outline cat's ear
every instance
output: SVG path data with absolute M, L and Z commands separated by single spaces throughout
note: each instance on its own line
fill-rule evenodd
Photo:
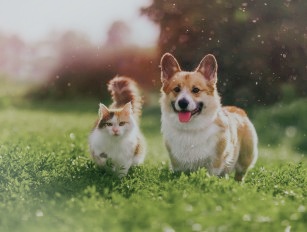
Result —
M 132 106 L 131 102 L 129 102 L 125 104 L 122 110 L 122 112 L 123 114 L 128 116 L 129 115 L 132 113 Z
M 100 119 L 101 119 L 105 116 L 109 114 L 109 110 L 108 109 L 104 104 L 100 103 L 99 105 L 99 109 L 98 114 Z

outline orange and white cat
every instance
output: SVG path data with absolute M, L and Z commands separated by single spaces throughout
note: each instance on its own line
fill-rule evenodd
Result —
M 100 103 L 98 113 L 99 117 L 93 130 L 89 137 L 89 144 L 91 155 L 95 163 L 99 166 L 105 166 L 107 159 L 110 159 L 113 165 L 113 169 L 117 171 L 121 176 L 126 175 L 131 166 L 143 163 L 145 157 L 146 149 L 145 141 L 138 124 L 141 112 L 142 102 L 137 85 L 132 79 L 125 77 L 115 77 L 108 83 L 108 89 L 111 93 L 113 102 L 109 108 Z
M 202 167 L 206 168 L 211 175 L 223 176 L 235 170 L 235 179 L 241 181 L 248 169 L 254 165 L 257 159 L 258 155 L 257 145 L 258 141 L 256 132 L 253 125 L 243 110 L 236 107 L 222 107 L 216 86 L 217 78 L 217 63 L 215 57 L 210 54 L 204 57 L 195 71 L 190 72 L 182 71 L 176 59 L 170 54 L 166 52 L 161 59 L 161 79 L 162 83 L 160 104 L 162 113 L 161 120 L 162 124 L 161 129 L 170 158 L 172 167 L 174 171 L 194 171 Z

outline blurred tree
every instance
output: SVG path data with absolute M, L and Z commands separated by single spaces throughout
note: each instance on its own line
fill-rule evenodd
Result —
M 125 46 L 130 43 L 131 30 L 130 28 L 125 22 L 121 21 L 115 21 L 111 26 L 108 32 L 108 36 L 106 44 L 108 46 L 116 46 L 118 47 Z
M 110 30 L 109 37 L 109 43 L 100 47 L 95 47 L 81 34 L 70 31 L 65 33 L 54 41 L 54 48 L 58 54 L 58 59 L 57 64 L 48 77 L 47 83 L 31 93 L 30 96 L 41 99 L 41 98 L 48 97 L 61 99 L 61 98 L 86 96 L 93 97 L 99 97 L 103 102 L 108 101 L 110 97 L 106 87 L 107 82 L 116 75 L 125 75 L 135 79 L 145 89 L 153 88 L 154 79 L 158 76 L 158 64 L 156 61 L 157 54 L 155 48 L 140 48 L 120 42 L 122 36 L 124 32 L 122 25 L 118 27 L 113 25 Z
M 252 103 L 268 104 L 280 99 L 282 83 L 289 83 L 294 86 L 300 96 L 307 96 L 307 42 L 307 30 L 306 26 L 307 16 L 307 0 L 273 0 L 269 1 L 261 0 L 231 0 L 227 1 L 217 0 L 196 0 L 192 1 L 186 0 L 153 0 L 152 5 L 140 11 L 160 26 L 159 48 L 161 56 L 163 52 L 171 52 L 176 56 L 184 69 L 190 70 L 195 68 L 203 56 L 208 53 L 213 53 L 217 58 L 219 66 L 219 89 L 223 97 L 224 103 L 228 104 L 233 103 L 246 106 Z
M 3 73 L 7 75 L 15 76 L 19 77 L 23 74 L 24 70 L 22 66 L 23 63 L 26 57 L 25 56 L 27 52 L 27 48 L 25 43 L 19 36 L 15 35 L 9 36 L 2 34 L 0 34 L 0 73 Z

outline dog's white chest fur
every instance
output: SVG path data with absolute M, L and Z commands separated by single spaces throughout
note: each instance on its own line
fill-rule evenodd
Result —
M 222 176 L 229 173 L 235 169 L 235 179 L 241 181 L 249 168 L 253 166 L 257 159 L 258 154 L 257 145 L 257 135 L 254 127 L 243 110 L 234 106 L 226 107 L 221 107 L 220 98 L 217 91 L 217 63 L 215 57 L 210 54 L 206 55 L 201 61 L 195 71 L 190 72 L 182 71 L 176 59 L 170 54 L 166 52 L 161 59 L 161 78 L 162 84 L 161 93 L 162 131 L 170 157 L 172 166 L 175 171 L 193 171 L 201 167 L 207 168 L 208 172 L 215 175 Z
M 206 167 L 210 171 L 214 157 L 216 153 L 216 145 L 218 141 L 217 135 L 221 129 L 215 124 L 208 125 L 204 130 L 203 128 L 190 130 L 186 129 L 180 128 L 180 122 L 174 118 L 169 115 L 162 115 L 162 125 L 161 129 L 167 146 L 169 151 L 173 170 L 177 171 L 188 170 L 196 170 L 201 167 Z

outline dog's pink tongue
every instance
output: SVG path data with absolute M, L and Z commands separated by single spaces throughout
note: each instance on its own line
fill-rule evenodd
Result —
M 179 112 L 178 114 L 179 120 L 180 122 L 185 123 L 190 121 L 191 116 L 191 112 Z

